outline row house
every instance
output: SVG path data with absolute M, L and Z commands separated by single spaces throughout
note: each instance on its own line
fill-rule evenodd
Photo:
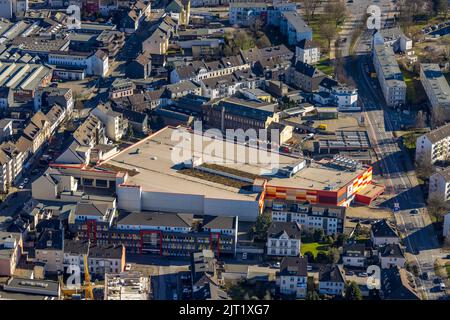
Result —
M 177 83 L 183 81 L 194 81 L 198 82 L 205 79 L 226 76 L 240 70 L 246 70 L 250 69 L 250 65 L 244 62 L 241 57 L 237 55 L 238 56 L 224 57 L 219 60 L 210 62 L 198 61 L 193 61 L 184 66 L 174 69 L 170 74 L 170 83 Z
M 429 193 L 428 200 L 434 199 L 438 199 L 438 200 L 446 202 L 450 200 L 450 167 L 445 169 L 437 172 L 432 175 L 429 180 Z
M 12 276 L 14 273 L 23 251 L 23 246 L 21 234 L 0 231 L 0 276 L 7 277 Z
M 125 133 L 127 128 L 127 123 L 123 117 L 122 113 L 114 111 L 112 107 L 109 103 L 105 104 L 101 103 L 90 113 L 102 121 L 105 127 L 105 133 L 107 138 L 113 141 L 119 141 Z
M 84 268 L 84 262 L 86 256 L 89 273 L 92 274 L 103 276 L 107 273 L 119 273 L 124 272 L 126 261 L 125 247 L 121 245 L 117 246 L 111 245 L 102 245 L 92 244 L 88 241 L 84 240 L 64 240 L 64 254 L 63 263 L 64 269 L 77 267 L 83 272 Z
M 287 83 L 299 88 L 305 91 L 309 92 L 313 92 L 319 90 L 319 86 L 322 81 L 326 76 L 322 71 L 311 65 L 304 63 L 298 60 L 295 65 L 289 68 L 287 74 Z
M 337 206 L 317 205 L 305 204 L 297 202 L 291 201 L 278 202 L 274 201 L 271 208 L 272 221 L 279 222 L 287 222 L 292 221 L 300 224 L 303 228 L 312 230 L 317 229 L 321 229 L 328 235 L 343 233 L 344 229 L 345 215 L 345 207 Z
M 23 170 L 24 164 L 30 151 L 26 148 L 23 149 L 19 148 L 19 142 L 15 143 L 8 141 L 10 142 L 3 142 L 0 146 L 0 192 L 7 192 L 10 185 L 11 185 L 20 178 Z

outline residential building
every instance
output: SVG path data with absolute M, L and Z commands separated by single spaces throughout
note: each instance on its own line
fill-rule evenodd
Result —
M 41 233 L 35 245 L 35 260 L 44 264 L 44 268 L 46 273 L 52 273 L 52 274 L 64 271 L 63 265 L 64 251 L 64 230 L 62 229 L 57 230 L 51 229 L 47 229 Z
M 30 120 L 30 121 L 23 131 L 22 136 L 32 142 L 32 147 L 31 152 L 34 154 L 39 153 L 43 145 L 43 144 L 47 142 L 50 135 L 50 123 L 48 119 L 45 114 L 40 111 L 36 112 Z
M 268 11 L 269 9 L 268 4 L 259 2 L 245 3 L 247 2 L 237 2 L 235 3 L 230 3 L 229 8 L 229 21 L 231 25 L 249 26 L 251 22 L 257 19 L 261 19 L 264 23 L 267 21 Z
M 326 265 L 319 270 L 319 294 L 324 294 L 336 296 L 343 296 L 344 293 L 346 280 L 344 271 L 337 265 Z
M 292 85 L 308 92 L 313 92 L 318 90 L 319 86 L 322 81 L 326 76 L 322 71 L 311 65 L 304 63 L 300 61 L 296 61 L 295 66 L 289 68 L 287 75 L 287 82 Z
M 105 104 L 101 103 L 93 111 L 92 109 L 92 114 L 102 121 L 105 126 L 105 133 L 107 138 L 113 141 L 119 141 L 122 137 L 126 131 L 127 127 L 127 123 L 124 119 L 122 113 L 114 111 L 112 107 L 109 103 Z
M 431 175 L 429 181 L 429 188 L 428 199 L 435 199 L 446 202 L 450 200 L 450 168 L 446 168 Z
M 267 234 L 267 255 L 272 256 L 291 256 L 296 257 L 300 255 L 301 241 L 301 228 L 299 224 L 295 222 L 272 222 L 268 229 Z
M 445 238 L 449 238 L 450 232 L 450 214 L 448 213 L 444 216 L 443 231 L 443 235 Z
M 386 104 L 389 106 L 394 107 L 402 105 L 406 102 L 406 85 L 404 81 L 403 75 L 399 68 L 393 49 L 385 44 L 374 44 L 372 54 L 374 67 L 377 74 L 378 80 L 384 96 Z
M 12 119 L 0 119 L 0 142 L 8 139 L 12 136 L 13 132 L 13 123 Z
M 152 70 L 151 67 L 151 57 L 148 56 L 144 54 L 140 54 L 139 56 L 128 64 L 126 70 L 126 76 L 132 79 L 146 79 L 151 76 L 150 75 Z
M 180 26 L 185 26 L 189 25 L 190 17 L 190 11 L 191 1 L 189 0 L 173 0 L 166 6 L 165 11 L 166 12 L 170 14 L 171 18 L 178 22 L 179 27 Z
M 312 65 L 318 63 L 320 60 L 320 48 L 318 44 L 312 40 L 304 39 L 297 43 L 296 48 L 295 58 L 296 58 L 295 62 L 300 61 L 307 64 Z
M 381 270 L 381 286 L 380 295 L 382 299 L 387 300 L 421 300 L 420 295 L 417 284 L 414 277 L 405 269 L 395 266 L 395 267 Z
M 299 42 L 303 40 L 312 40 L 312 30 L 303 19 L 297 11 L 285 11 L 281 13 L 280 29 L 281 33 L 287 37 L 288 43 L 290 45 L 295 45 Z
M 302 299 L 306 298 L 307 290 L 307 280 L 308 276 L 307 269 L 307 265 L 308 263 L 307 258 L 301 257 L 284 257 L 281 262 L 280 269 L 279 277 L 280 287 L 280 293 L 287 295 L 295 295 L 296 298 L 300 298 Z
M 449 158 L 450 154 L 450 124 L 446 124 L 423 135 L 417 138 L 416 143 L 416 151 L 415 158 L 416 162 L 420 163 L 429 164 L 433 164 L 438 161 L 444 161 Z
M 400 268 L 404 267 L 406 260 L 403 250 L 399 244 L 388 244 L 379 249 L 379 257 L 382 269 L 386 269 L 391 268 L 396 266 Z
M 432 109 L 432 112 L 437 113 L 446 121 L 450 120 L 450 87 L 447 81 L 438 64 L 431 64 L 422 63 L 420 66 L 420 79 L 423 86 L 427 95 L 429 103 Z
M 113 99 L 121 98 L 131 96 L 135 93 L 134 92 L 135 86 L 133 82 L 127 78 L 127 79 L 116 78 L 113 82 L 111 86 L 110 93 L 110 98 Z
M 371 240 L 374 246 L 381 246 L 389 244 L 400 244 L 400 238 L 397 230 L 393 224 L 385 219 L 382 219 L 372 224 L 371 229 Z
M 116 106 L 112 106 L 113 111 L 117 112 L 122 114 L 123 118 L 127 120 L 128 122 L 128 127 L 132 126 L 131 127 L 134 133 L 145 134 L 147 134 L 149 129 L 148 124 L 148 115 L 145 113 L 123 108 Z
M 67 115 L 69 115 L 72 113 L 74 105 L 74 101 L 72 89 L 68 88 L 50 87 L 40 88 L 36 91 L 34 98 L 34 109 L 37 111 L 41 109 L 46 110 L 51 107 L 55 104 L 57 104 L 64 109 Z
M 367 259 L 366 256 L 365 244 L 361 243 L 354 243 L 350 244 L 347 244 L 343 246 L 342 260 L 344 266 L 350 267 L 361 268 L 365 267 Z
M 12 233 L 8 232 L 0 231 L 0 276 L 4 276 L 8 277 L 13 275 L 15 270 L 22 255 L 23 247 L 22 237 L 20 233 Z
M 231 97 L 219 101 L 218 103 L 210 105 L 205 105 L 203 108 L 203 124 L 211 128 L 216 128 L 224 132 L 228 129 L 241 129 L 245 131 L 249 129 L 259 130 L 260 129 L 266 129 L 272 121 L 278 122 L 278 114 L 274 112 L 274 103 L 259 102 Z
M 312 230 L 317 229 L 321 229 L 328 235 L 343 233 L 344 227 L 346 207 L 306 204 L 301 203 L 303 202 L 289 201 L 282 201 L 274 200 L 271 207 L 272 221 L 279 222 L 283 222 L 292 221 L 300 224 L 302 228 Z

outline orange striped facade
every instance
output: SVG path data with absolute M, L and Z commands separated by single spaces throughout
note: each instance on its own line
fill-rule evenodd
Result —
M 275 199 L 295 201 L 307 201 L 312 204 L 330 204 L 342 206 L 346 206 L 356 193 L 360 191 L 367 185 L 371 183 L 372 179 L 372 167 L 369 167 L 366 171 L 357 177 L 347 185 L 336 191 L 315 190 L 309 189 L 275 186 L 271 186 L 269 181 L 265 187 L 265 199 L 268 200 Z

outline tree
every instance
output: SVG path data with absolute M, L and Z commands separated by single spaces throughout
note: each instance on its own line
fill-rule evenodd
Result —
M 314 263 L 314 256 L 312 252 L 308 251 L 306 252 L 305 252 L 303 256 L 306 258 L 307 258 L 308 263 Z
M 348 236 L 344 234 L 338 234 L 337 238 L 335 242 L 335 245 L 338 247 L 344 246 L 343 245 L 346 240 L 347 242 Z
M 419 110 L 415 118 L 415 122 L 416 128 L 425 128 L 426 126 L 426 116 L 422 110 Z
M 315 229 L 313 235 L 314 241 L 317 242 L 321 242 L 324 236 L 324 232 L 323 229 Z
M 333 40 L 337 33 L 337 29 L 335 25 L 332 24 L 334 23 L 326 22 L 326 20 L 322 26 L 321 31 L 324 37 L 327 41 L 328 46 L 328 50 L 330 50 L 331 46 L 331 41 Z
M 426 159 L 427 158 L 421 158 L 419 157 L 416 161 L 415 166 L 416 164 L 416 175 L 423 180 L 427 180 L 434 173 L 435 169 L 435 168 L 431 163 L 431 161 Z
M 346 283 L 346 287 L 344 296 L 346 300 L 362 300 L 362 294 L 360 289 L 358 285 L 353 281 L 347 284 Z
M 307 23 L 309 23 L 314 17 L 316 11 L 323 1 L 324 0 L 301 0 L 302 7 L 304 11 L 304 13 Z
M 266 212 L 262 213 L 264 214 L 259 215 L 253 228 L 254 236 L 260 240 L 266 240 L 267 236 L 267 232 L 269 227 L 271 223 L 271 218 L 270 213 Z
M 328 1 L 324 8 L 325 15 L 328 19 L 329 21 L 333 23 L 335 28 L 336 28 L 345 21 L 346 15 L 347 15 L 347 11 L 345 3 L 343 0 L 337 0 L 335 1 Z
M 308 291 L 307 293 L 306 300 L 320 300 L 320 298 L 316 290 L 311 290 L 313 291 Z
M 328 259 L 330 262 L 331 263 L 335 264 L 339 262 L 340 257 L 340 253 L 338 249 L 336 248 L 330 248 L 328 252 Z
M 431 111 L 431 120 L 433 128 L 435 128 L 443 125 L 444 123 L 445 125 L 445 114 L 444 110 L 440 107 L 433 107 Z
M 428 202 L 428 206 L 427 206 L 429 214 L 435 217 L 436 221 L 438 222 L 442 221 L 442 220 L 448 209 L 447 203 L 442 199 L 436 195 L 431 194 L 429 197 Z

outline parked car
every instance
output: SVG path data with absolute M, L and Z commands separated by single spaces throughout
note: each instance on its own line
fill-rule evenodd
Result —
M 439 285 L 439 287 L 441 291 L 445 291 L 446 289 L 446 287 L 444 283 L 442 281 Z
M 271 267 L 272 268 L 280 268 L 280 262 L 276 262 L 272 264 Z
M 353 271 L 349 270 L 348 270 L 344 273 L 349 276 L 353 276 L 355 273 Z
M 21 183 L 18 188 L 21 189 L 25 188 L 24 187 L 24 183 Z
M 422 279 L 427 280 L 429 279 L 429 276 L 427 272 L 423 272 L 422 275 Z
M 242 260 L 246 260 L 247 258 L 247 254 L 245 251 L 242 255 Z
M 359 277 L 366 277 L 369 275 L 365 272 L 361 272 L 357 274 Z
M 131 264 L 126 264 L 125 267 L 125 271 L 130 271 L 131 269 Z
M 419 214 L 419 210 L 417 209 L 413 209 L 408 213 L 413 214 Z

